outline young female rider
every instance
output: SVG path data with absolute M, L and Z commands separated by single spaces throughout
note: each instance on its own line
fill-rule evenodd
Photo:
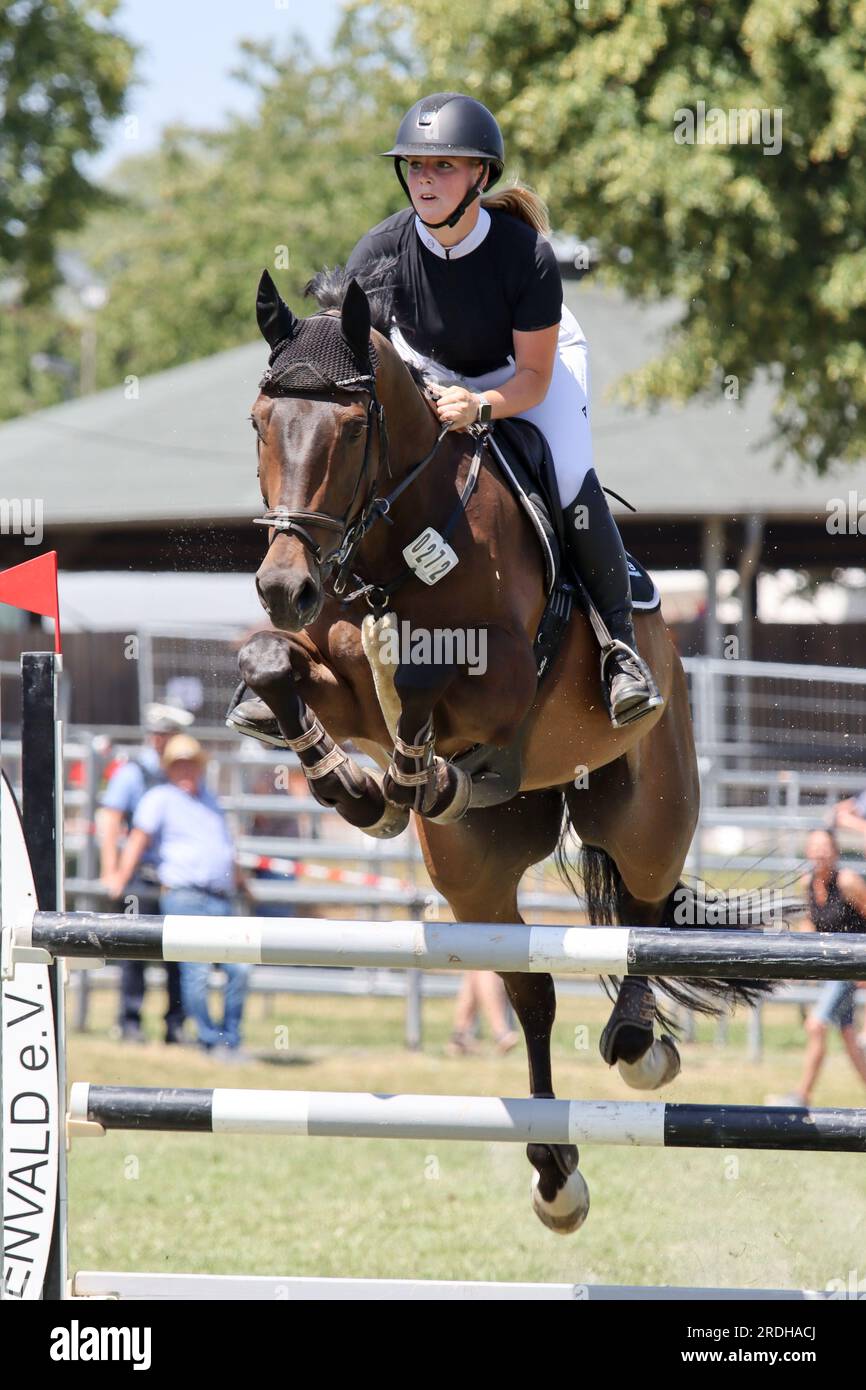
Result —
M 395 258 L 395 346 L 408 361 L 434 360 L 438 386 L 437 409 L 441 421 L 461 430 L 476 422 L 515 416 L 531 420 L 547 437 L 555 466 L 569 557 L 617 644 L 602 661 L 603 689 L 612 721 L 619 726 L 641 717 L 662 702 L 651 675 L 636 651 L 627 562 L 622 542 L 593 467 L 589 413 L 587 344 L 579 325 L 562 302 L 562 287 L 543 204 L 530 190 L 519 186 L 480 199 L 499 179 L 504 165 L 504 144 L 496 119 L 479 101 L 448 91 L 420 99 L 402 119 L 390 156 L 412 207 L 386 219 L 360 239 L 346 265 L 363 282 L 363 272 L 382 257 Z

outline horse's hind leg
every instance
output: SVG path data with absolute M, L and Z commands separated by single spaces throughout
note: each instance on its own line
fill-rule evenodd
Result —
M 654 1033 L 656 1003 L 650 979 L 639 976 L 627 976 L 620 981 L 616 1002 L 600 1038 L 599 1049 L 603 1058 L 610 1066 L 617 1065 L 620 1074 L 630 1087 L 640 1090 L 655 1090 L 675 1079 L 681 1068 L 681 1058 L 674 1038 L 667 1032 L 657 1038 Z M 662 922 L 667 899 L 654 903 L 639 902 L 622 886 L 619 895 L 619 920 L 625 924 L 639 926 L 656 926 Z
M 525 869 L 549 855 L 555 846 L 561 822 L 562 798 L 559 791 L 545 791 L 516 796 L 511 802 L 483 810 L 471 811 L 452 825 L 437 825 L 418 818 L 418 832 L 431 880 L 448 901 L 458 921 L 513 923 L 523 922 L 517 907 L 517 890 Z M 526 1153 L 533 1167 L 532 1207 L 544 1224 L 562 1234 L 579 1229 L 589 1210 L 589 1193 L 578 1167 L 578 1151 L 574 1145 L 528 1144 Z M 551 1036 L 556 1010 L 555 990 L 550 974 L 502 974 L 502 978 L 526 1039 L 531 1096 L 541 1098 L 552 1098 Z
M 656 1039 L 654 1027 L 658 1013 L 656 999 L 650 980 L 644 976 L 628 975 L 620 980 L 614 1006 L 599 1039 L 599 1050 L 604 1061 L 610 1066 L 616 1065 L 626 1083 L 639 1091 L 657 1089 L 674 1079 L 680 1070 L 680 1057 L 674 1039 L 667 1033 Z M 606 849 L 584 841 L 580 858 L 588 914 L 592 925 L 605 925 L 613 921 L 626 926 L 660 926 L 664 920 L 669 894 L 658 900 L 641 900 L 630 893 L 624 885 L 616 862 Z
M 602 925 L 613 920 L 628 926 L 659 926 L 669 921 L 671 895 L 677 888 L 695 826 L 699 803 L 699 782 L 689 715 L 687 690 L 681 666 L 677 662 L 667 708 L 662 718 L 630 754 L 591 772 L 586 788 L 569 787 L 566 792 L 570 820 L 584 844 L 585 889 L 592 921 Z M 631 975 L 622 981 L 616 1003 L 600 1040 L 601 1054 L 609 1065 L 616 1064 L 625 1081 L 636 1089 L 657 1089 L 679 1073 L 680 1058 L 674 1041 L 667 1033 L 656 1039 L 652 1026 L 658 1011 L 650 980 Z

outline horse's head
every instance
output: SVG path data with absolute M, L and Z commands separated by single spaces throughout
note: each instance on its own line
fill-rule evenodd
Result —
M 322 310 L 307 319 L 298 319 L 280 297 L 267 270 L 260 280 L 256 307 L 259 326 L 272 351 L 251 416 L 258 439 L 258 474 L 266 512 L 259 520 L 270 527 L 268 552 L 256 576 L 257 594 L 275 626 L 293 632 L 314 622 L 323 605 L 325 580 L 342 562 L 375 489 L 384 455 L 382 413 L 376 391 L 377 352 L 371 341 L 371 313 L 367 296 L 354 279 L 348 283 L 339 309 Z

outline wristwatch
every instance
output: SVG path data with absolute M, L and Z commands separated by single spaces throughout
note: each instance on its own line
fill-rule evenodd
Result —
M 491 422 L 492 412 L 492 405 L 482 394 L 477 397 L 478 403 L 478 412 L 475 423 L 484 424 Z

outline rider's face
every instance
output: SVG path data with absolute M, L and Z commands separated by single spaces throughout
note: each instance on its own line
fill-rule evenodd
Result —
M 410 158 L 407 162 L 407 182 L 415 209 L 426 221 L 440 221 L 449 216 L 479 176 L 482 166 L 480 161 L 466 157 L 437 155 Z

